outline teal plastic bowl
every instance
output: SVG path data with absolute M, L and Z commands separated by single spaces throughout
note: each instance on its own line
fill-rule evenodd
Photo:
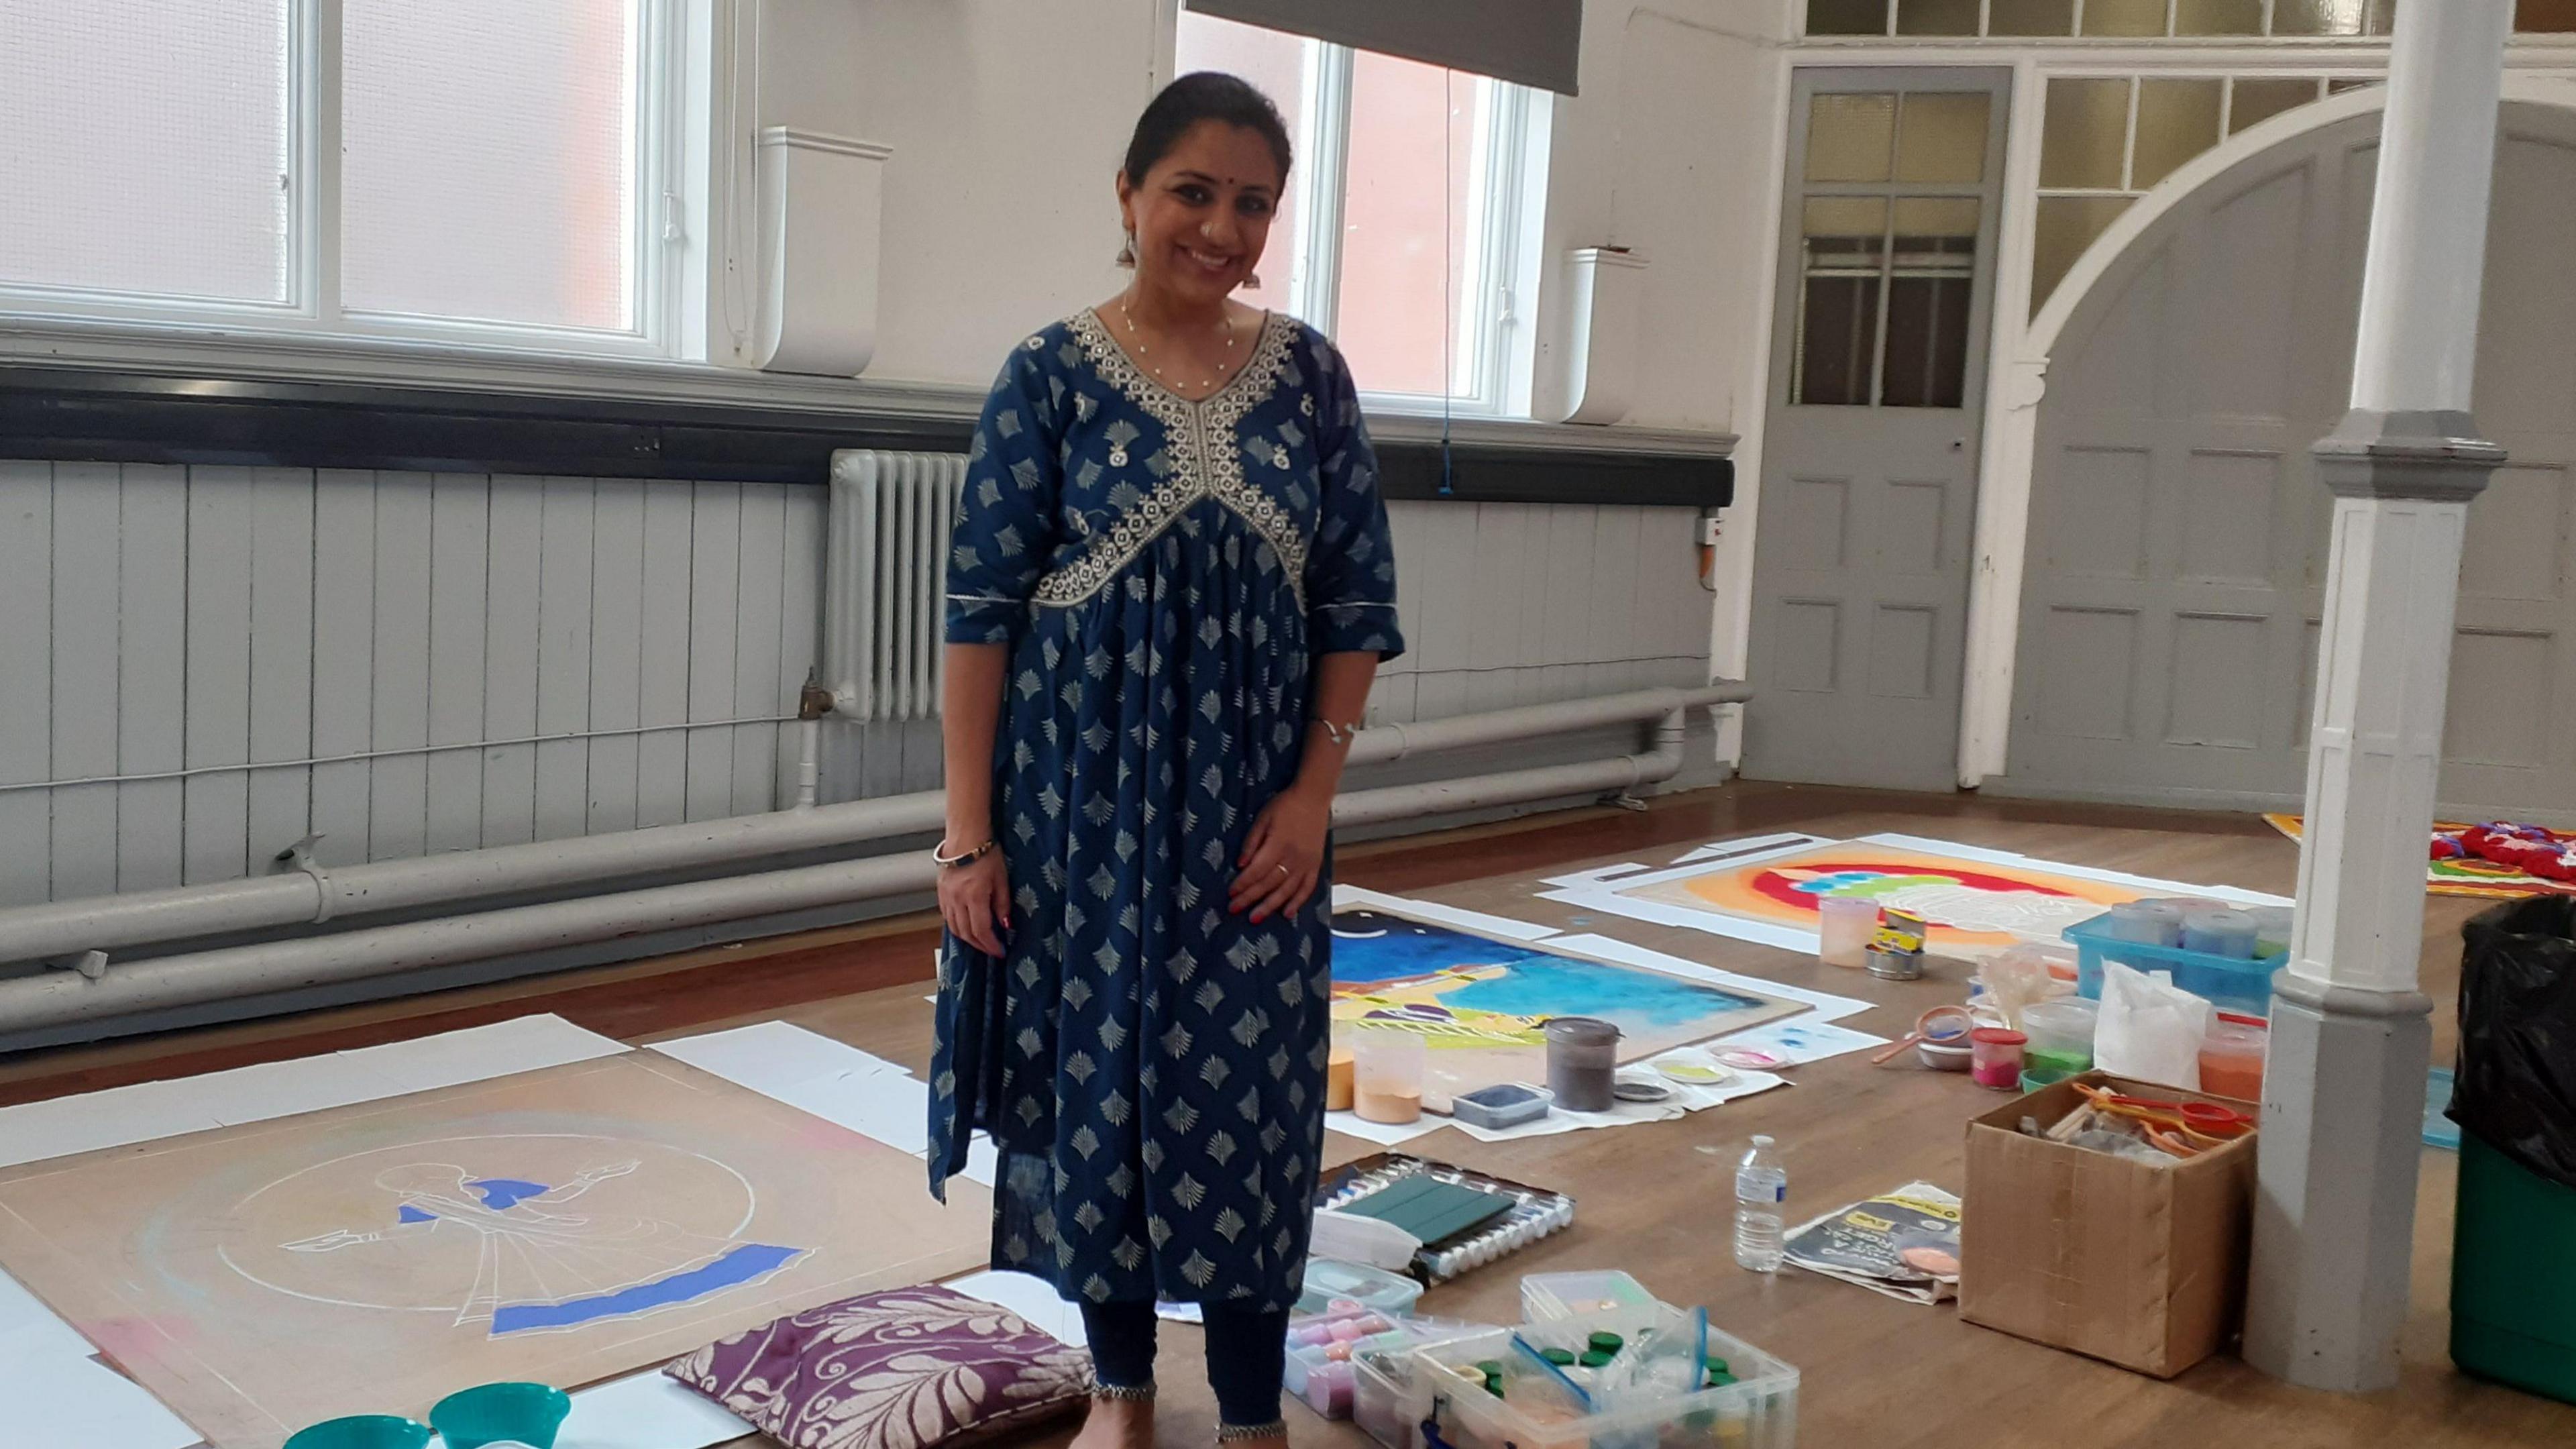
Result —
M 535 1383 L 494 1383 L 465 1390 L 441 1400 L 431 1411 L 430 1422 L 442 1437 L 445 1449 L 480 1449 L 493 1444 L 523 1444 L 532 1449 L 552 1449 L 561 1427 L 572 1409 L 568 1396 L 558 1389 Z
M 329 1420 L 301 1430 L 286 1441 L 283 1449 L 425 1449 L 433 1430 L 409 1418 L 383 1415 L 364 1415 Z

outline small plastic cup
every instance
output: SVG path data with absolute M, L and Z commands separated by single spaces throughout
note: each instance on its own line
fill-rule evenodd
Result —
M 1858 969 L 1866 965 L 1866 949 L 1880 922 L 1881 912 L 1876 900 L 1858 897 L 1826 896 L 1819 901 L 1819 959 L 1822 964 Z
M 2199 1050 L 2200 1090 L 2212 1095 L 2250 1102 L 2261 1102 L 2268 1030 L 2222 1018 L 2211 1021 Z
M 1971 1076 L 1979 1085 L 2000 1090 L 2018 1090 L 2027 1039 L 2025 1033 L 1997 1028 L 1979 1028 L 1970 1034 Z
M 432 1436 L 432 1428 L 407 1418 L 385 1415 L 363 1415 L 334 1419 L 313 1425 L 296 1433 L 285 1442 L 284 1449 L 424 1449 Z
M 553 1449 L 557 1435 L 571 1410 L 570 1398 L 557 1388 L 535 1383 L 494 1383 L 467 1389 L 441 1400 L 431 1411 L 430 1423 L 439 1432 L 445 1449 L 484 1449 L 488 1446 L 523 1445 L 530 1449 Z
M 1385 1124 L 1403 1124 L 1419 1120 L 1427 1062 L 1427 1041 L 1419 1034 L 1402 1030 L 1379 1028 L 1352 1032 L 1354 1071 L 1354 1113 L 1363 1120 Z
M 2097 1003 L 2083 998 L 2057 998 L 2029 1004 L 2021 1009 L 2021 1028 L 2027 1036 L 2026 1064 L 2034 1069 L 2059 1070 L 2070 1074 L 2091 1067 L 2099 1010 Z

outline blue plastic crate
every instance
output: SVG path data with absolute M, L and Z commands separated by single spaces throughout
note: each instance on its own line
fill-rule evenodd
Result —
M 2118 939 L 2112 935 L 2108 912 L 2064 929 L 2063 936 L 2078 949 L 2078 989 L 2081 996 L 2097 1000 L 2101 994 L 2104 959 L 2115 959 L 2140 971 L 2170 971 L 2175 985 L 2209 1000 L 2224 1010 L 2268 1019 L 2272 975 L 2285 962 L 2286 950 L 2248 960 Z

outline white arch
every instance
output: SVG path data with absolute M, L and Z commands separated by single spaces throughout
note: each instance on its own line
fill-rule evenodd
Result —
M 2343 92 L 2277 115 L 2232 136 L 2183 165 L 2126 209 L 2076 260 L 1988 384 L 1986 474 L 1980 480 L 1972 557 L 1958 770 L 1961 787 L 1972 788 L 2006 768 L 2038 415 L 2051 355 L 2071 318 L 2122 255 L 2187 198 L 2241 163 L 2283 143 L 2384 107 L 2387 86 L 2378 84 Z M 2501 99 L 2576 110 L 2576 77 L 2507 72 Z

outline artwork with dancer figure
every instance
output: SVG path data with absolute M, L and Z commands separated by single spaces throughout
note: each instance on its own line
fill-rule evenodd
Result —
M 1620 1059 L 1633 1060 L 1800 1011 L 1801 1005 L 1534 943 L 1491 939 L 1447 924 L 1413 918 L 1384 908 L 1344 908 L 1333 912 L 1333 1019 L 1336 1031 L 1395 1029 L 1422 1035 L 1430 1049 L 1425 1094 L 1436 1100 L 1500 1082 L 1544 1080 L 1542 1027 L 1551 1016 L 1589 1016 L 1621 1027 Z
M 36 1164 L 0 1173 L 0 1263 L 221 1449 L 273 1449 L 301 1425 L 349 1412 L 423 1412 L 442 1394 L 488 1380 L 533 1379 L 573 1386 L 654 1364 L 729 1333 L 868 1290 L 922 1281 L 980 1265 L 989 1234 L 989 1200 L 971 1182 L 952 1182 L 947 1208 L 929 1200 L 919 1159 L 659 1055 L 640 1052 L 406 1097 Z

